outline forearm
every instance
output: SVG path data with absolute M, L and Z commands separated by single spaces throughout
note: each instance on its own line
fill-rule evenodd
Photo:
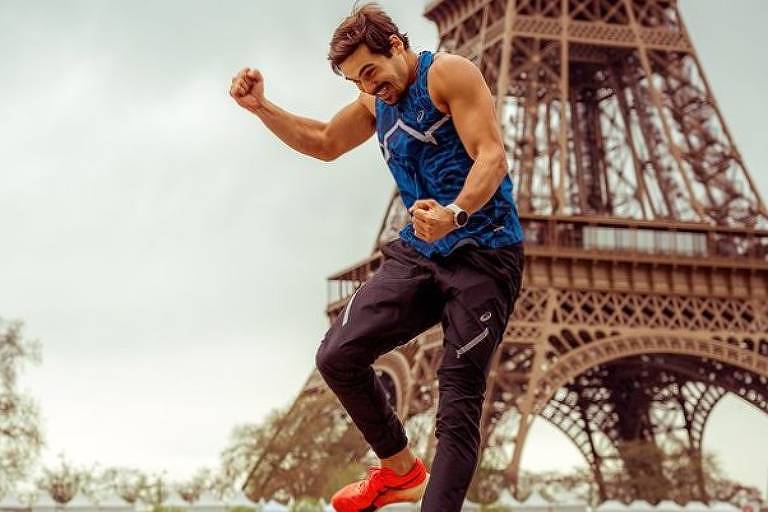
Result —
M 327 125 L 323 122 L 299 116 L 288 112 L 271 102 L 264 99 L 260 107 L 247 109 L 258 116 L 267 128 L 286 144 L 295 150 L 313 157 L 325 160 L 328 150 L 325 143 L 324 131 Z
M 506 155 L 502 152 L 491 152 L 484 155 L 479 155 L 472 166 L 460 193 L 454 202 L 470 215 L 481 209 L 494 195 L 507 173 Z

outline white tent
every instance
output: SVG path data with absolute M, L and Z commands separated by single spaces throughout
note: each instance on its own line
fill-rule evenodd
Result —
M 225 508 L 230 509 L 238 507 L 241 508 L 246 508 L 255 509 L 263 505 L 263 500 L 261 500 L 257 503 L 251 501 L 244 493 L 240 493 L 231 498 L 228 498 L 225 502 Z
M 554 498 L 554 502 L 551 507 L 559 512 L 586 512 L 588 505 L 586 501 L 574 493 L 565 490 L 558 493 Z
M 99 499 L 96 505 L 97 509 L 103 512 L 130 512 L 134 510 L 134 505 L 126 501 L 120 496 L 113 492 L 105 497 Z
M 171 493 L 161 505 L 165 508 L 188 509 L 191 505 L 187 502 L 182 499 L 179 495 L 175 493 Z
M 493 506 L 498 507 L 502 507 L 508 509 L 517 509 L 523 504 L 517 500 L 512 494 L 509 489 L 504 488 L 499 494 L 498 498 L 493 504 Z
M 58 511 L 63 510 L 63 507 L 52 499 L 49 493 L 45 492 L 38 492 L 35 498 L 33 506 L 31 508 L 31 512 L 47 512 Z
M 709 512 L 709 507 L 702 502 L 698 501 L 692 501 L 685 504 L 684 510 L 687 512 Z
M 10 511 L 29 510 L 30 507 L 20 502 L 15 495 L 7 494 L 0 502 L 0 511 Z
M 384 512 L 415 512 L 418 510 L 415 503 L 409 502 L 400 502 L 396 503 L 392 503 L 378 509 Z
M 195 512 L 226 512 L 227 506 L 224 502 L 219 499 L 210 492 L 203 492 L 193 506 Z
M 533 491 L 516 510 L 523 512 L 539 512 L 551 510 L 553 509 L 553 504 L 547 500 L 537 491 Z
M 274 500 L 271 500 L 263 505 L 262 512 L 287 512 L 289 509 L 285 506 Z
M 663 500 L 656 505 L 656 512 L 679 512 L 683 511 L 683 507 L 679 505 L 675 502 L 671 500 Z
M 596 510 L 598 512 L 625 512 L 629 510 L 627 506 L 623 503 L 619 501 L 615 500 L 607 500 L 598 506 Z
M 92 512 L 96 510 L 97 506 L 94 502 L 81 493 L 77 493 L 70 501 L 66 503 L 62 510 L 69 512 Z
M 632 512 L 649 512 L 654 510 L 654 506 L 648 502 L 644 500 L 634 500 L 626 507 Z
M 399 502 L 397 503 L 392 503 L 378 509 L 383 512 L 417 512 L 420 508 L 421 501 L 417 503 L 407 502 Z M 462 512 L 479 512 L 481 509 L 481 505 L 467 500 L 465 500 L 462 506 Z M 329 512 L 335 512 L 333 508 L 329 506 L 326 510 Z
M 739 512 L 741 509 L 733 504 L 728 502 L 716 501 L 711 504 L 711 510 L 715 512 Z

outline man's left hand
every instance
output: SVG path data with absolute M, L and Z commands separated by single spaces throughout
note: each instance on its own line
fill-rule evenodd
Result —
M 416 201 L 409 211 L 412 217 L 415 234 L 418 238 L 430 243 L 439 240 L 456 228 L 454 221 L 454 213 L 441 205 L 436 201 L 432 199 L 422 199 Z

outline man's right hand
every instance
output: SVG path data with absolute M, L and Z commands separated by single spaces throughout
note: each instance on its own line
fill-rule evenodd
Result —
M 250 111 L 254 111 L 260 108 L 264 102 L 264 80 L 262 74 L 257 69 L 243 68 L 232 80 L 230 90 L 230 94 L 240 106 Z

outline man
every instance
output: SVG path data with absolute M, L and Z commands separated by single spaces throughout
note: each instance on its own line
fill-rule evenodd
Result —
M 337 512 L 371 511 L 395 501 L 422 501 L 423 512 L 459 512 L 477 464 L 480 439 L 479 424 L 487 374 L 520 290 L 523 262 L 523 235 L 513 197 L 504 149 L 489 89 L 477 67 L 460 56 L 411 51 L 408 39 L 376 4 L 367 4 L 355 9 L 337 28 L 330 44 L 329 58 L 333 70 L 359 87 L 360 96 L 326 123 L 290 114 L 264 98 L 264 79 L 260 71 L 245 68 L 233 78 L 230 93 L 237 103 L 259 117 L 275 135 L 297 151 L 329 162 L 359 145 L 376 133 L 381 150 L 413 221 L 400 232 L 400 237 L 381 248 L 385 259 L 377 273 L 354 293 L 321 342 L 316 357 L 317 368 L 380 459 L 380 466 L 370 468 L 367 479 L 344 486 L 331 500 Z M 429 477 L 423 462 L 410 451 L 403 426 L 386 399 L 385 391 L 370 365 L 381 355 L 405 343 L 440 321 L 444 332 L 444 356 L 438 371 L 439 399 L 436 422 L 437 447 Z

